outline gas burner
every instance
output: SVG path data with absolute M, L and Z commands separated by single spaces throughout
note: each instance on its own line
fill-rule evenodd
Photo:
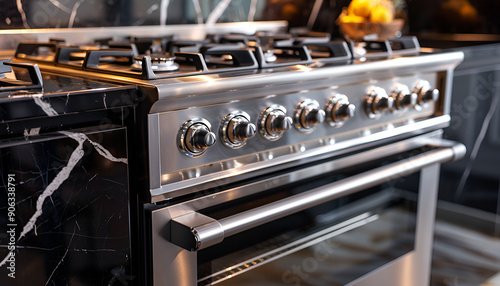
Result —
M 177 52 L 180 52 L 183 48 L 187 47 L 198 46 L 211 43 L 212 42 L 208 39 L 204 39 L 206 40 L 173 40 L 168 42 L 166 47 L 166 51 L 171 54 L 173 54 Z
M 166 55 L 150 55 L 151 61 L 151 67 L 153 71 L 158 72 L 168 72 L 175 71 L 179 70 L 179 65 L 175 61 L 175 57 Z M 138 56 L 133 58 L 133 63 L 130 68 L 134 71 L 142 71 L 142 67 L 143 57 Z
M 167 51 L 167 43 L 174 39 L 174 35 L 166 35 L 168 36 L 150 37 L 130 37 L 129 41 L 136 46 L 140 54 L 151 53 L 155 54 L 164 53 Z
M 266 50 L 264 53 L 264 58 L 267 63 L 272 63 L 277 61 L 277 57 L 274 52 L 273 50 Z

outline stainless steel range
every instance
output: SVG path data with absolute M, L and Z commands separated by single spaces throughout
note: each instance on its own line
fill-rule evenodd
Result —
M 138 285 L 427 285 L 429 277 L 433 224 L 440 164 L 460 158 L 466 152 L 462 144 L 441 140 L 441 129 L 448 126 L 453 69 L 463 58 L 463 53 L 420 54 L 418 40 L 412 37 L 357 43 L 332 40 L 325 34 L 294 32 L 287 34 L 260 32 L 250 36 L 241 34 L 213 35 L 201 41 L 182 41 L 170 36 L 145 38 L 137 37 L 85 46 L 71 46 L 57 41 L 19 44 L 15 62 L 37 62 L 42 72 L 113 83 L 137 90 L 133 118 L 141 118 L 126 126 L 127 132 L 132 255 L 131 282 Z

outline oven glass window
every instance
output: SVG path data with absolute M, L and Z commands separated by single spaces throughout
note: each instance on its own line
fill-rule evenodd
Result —
M 221 243 L 198 252 L 198 285 L 344 285 L 413 250 L 415 243 L 416 218 L 419 172 L 348 196 L 337 199 L 227 238 Z M 274 190 L 266 191 L 266 195 L 241 199 L 229 207 L 224 205 L 206 210 L 204 213 L 214 218 L 223 217 L 302 192 L 336 181 L 360 172 L 359 168 L 354 168 L 345 172 L 318 176 L 302 182 L 290 184 Z

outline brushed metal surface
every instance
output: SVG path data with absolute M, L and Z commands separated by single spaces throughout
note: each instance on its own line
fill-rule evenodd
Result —
M 217 232 L 224 237 L 227 237 L 278 219 L 283 217 L 340 197 L 346 196 L 367 188 L 414 173 L 421 169 L 433 164 L 453 161 L 462 157 L 465 155 L 465 146 L 460 143 L 451 144 L 447 142 L 442 144 L 435 144 L 436 147 L 440 145 L 440 148 L 400 161 L 359 174 L 306 192 L 296 195 L 228 217 L 218 220 L 221 230 Z M 207 240 L 212 240 L 211 228 L 199 228 L 193 224 L 189 228 L 192 233 L 196 233 L 197 237 L 207 237 Z M 203 249 L 203 245 L 214 245 L 211 241 L 200 241 L 195 250 Z M 206 229 L 207 234 L 202 233 Z M 174 217 L 174 222 L 178 219 Z
M 331 158 L 328 162 L 316 165 L 293 172 L 287 172 L 267 179 L 263 179 L 246 185 L 235 187 L 222 191 L 214 195 L 196 197 L 185 202 L 168 207 L 168 212 L 171 217 L 175 217 L 216 205 L 222 204 L 236 199 L 240 199 L 259 192 L 263 189 L 270 189 L 309 178 L 311 173 L 319 175 L 350 167 L 355 166 L 364 162 L 378 160 L 382 158 L 392 156 L 399 153 L 429 145 L 435 145 L 436 140 L 442 144 L 447 141 L 441 140 L 442 130 L 438 130 L 426 134 L 395 142 L 387 145 L 381 146 L 343 158 Z M 216 182 L 208 182 L 200 187 L 207 189 L 215 187 L 223 187 L 233 181 L 223 180 Z M 252 174 L 254 176 L 265 174 L 275 170 L 265 169 L 262 173 Z M 245 176 L 238 176 L 240 180 L 245 179 Z M 323 158 L 315 158 L 318 160 Z
M 152 224 L 152 250 L 151 255 L 153 271 L 154 285 L 168 285 L 178 282 L 182 285 L 196 285 L 196 276 L 193 271 L 197 266 L 197 253 L 185 250 L 169 241 L 169 222 L 174 218 L 229 201 L 246 197 L 266 189 L 272 188 L 306 178 L 310 175 L 312 170 L 305 168 L 302 173 L 287 173 L 280 177 L 274 177 L 269 179 L 232 189 L 228 189 L 216 194 L 208 194 L 169 207 L 151 210 Z M 432 229 L 434 221 L 434 205 L 436 197 L 439 174 L 439 162 L 421 169 L 419 188 L 419 202 L 424 202 L 418 204 L 416 242 L 414 251 L 375 270 L 348 285 L 379 285 L 373 282 L 379 281 L 383 285 L 395 286 L 404 285 L 428 285 L 429 262 L 432 240 Z M 440 139 L 442 132 L 438 130 L 433 132 L 369 150 L 356 155 L 329 161 L 326 165 L 311 166 L 311 168 L 319 168 L 325 172 L 329 172 L 349 166 L 353 166 L 362 161 L 371 160 L 388 156 L 427 145 L 441 145 L 448 149 L 444 153 L 454 153 L 458 155 L 465 151 L 461 147 L 453 151 L 453 146 L 459 146 Z
M 429 285 L 430 281 L 431 259 L 436 207 L 440 168 L 440 164 L 436 164 L 422 169 L 419 184 L 419 192 L 417 218 L 417 225 L 415 243 L 415 250 L 408 254 L 367 274 L 348 284 L 348 286 L 370 286 L 377 285 L 398 286 L 402 285 L 415 286 L 424 286 Z
M 355 114 L 340 127 L 333 127 L 326 122 L 316 125 L 314 131 L 306 134 L 294 129 L 286 130 L 282 136 L 274 141 L 270 141 L 258 134 L 246 141 L 246 145 L 236 149 L 232 149 L 219 142 L 212 146 L 201 156 L 192 159 L 177 151 L 175 135 L 183 123 L 194 118 L 203 118 L 212 124 L 214 131 L 218 129 L 224 117 L 230 112 L 241 110 L 247 112 L 254 121 L 255 125 L 260 126 L 256 121 L 264 109 L 275 104 L 284 105 L 290 117 L 296 105 L 307 99 L 317 100 L 323 107 L 333 95 L 341 93 L 348 95 L 350 103 L 358 107 L 363 106 L 365 91 L 375 84 L 389 90 L 396 84 L 403 82 L 410 85 L 415 81 L 413 77 L 402 77 L 381 82 L 342 86 L 330 86 L 325 88 L 312 90 L 301 90 L 301 85 L 288 86 L 280 95 L 263 94 L 261 98 L 250 100 L 241 100 L 219 105 L 213 105 L 152 114 L 152 119 L 158 118 L 158 131 L 154 125 L 150 124 L 150 136 L 159 135 L 159 139 L 151 137 L 150 150 L 160 158 L 160 165 L 151 166 L 151 180 L 152 198 L 177 188 L 171 184 L 181 182 L 185 184 L 213 176 L 215 172 L 230 170 L 232 175 L 245 171 L 248 167 L 257 168 L 280 163 L 279 160 L 293 160 L 294 156 L 305 157 L 321 149 L 328 153 L 331 147 L 336 148 L 350 141 L 350 145 L 358 144 L 361 137 L 364 142 L 380 140 L 380 136 L 393 137 L 401 133 L 423 129 L 424 121 L 438 125 L 450 119 L 446 116 L 436 119 L 441 112 L 435 109 L 435 105 L 430 105 L 420 111 L 410 110 L 396 114 L 385 112 L 380 118 L 373 120 L 363 113 L 363 108 L 359 108 Z M 434 73 L 418 76 L 437 84 Z M 151 163 L 158 159 L 152 158 Z M 159 177 L 159 181 L 152 180 Z
M 318 63 L 311 65 L 299 65 L 268 69 L 225 73 L 221 74 L 211 74 L 163 80 L 149 81 L 156 85 L 160 93 L 160 98 L 153 106 L 150 113 L 154 113 L 192 107 L 196 99 L 196 106 L 201 106 L 244 99 L 256 98 L 263 96 L 258 92 L 253 94 L 253 90 L 267 90 L 269 95 L 280 94 L 280 90 L 291 84 L 301 83 L 304 90 L 340 85 L 350 85 L 363 82 L 376 81 L 392 78 L 443 71 L 443 72 L 452 71 L 463 59 L 463 52 L 448 52 L 450 53 L 432 54 L 419 56 L 399 58 L 343 65 L 326 64 Z M 225 91 L 233 91 L 230 95 Z M 245 96 L 234 91 L 242 92 Z M 244 92 L 251 88 L 251 92 Z
M 182 78 L 162 81 L 158 87 L 160 98 L 151 109 L 149 131 L 150 136 L 161 136 L 150 139 L 151 157 L 150 182 L 151 201 L 156 202 L 187 193 L 193 186 L 204 182 L 241 175 L 250 171 L 308 157 L 318 153 L 323 153 L 350 147 L 361 143 L 374 142 L 378 140 L 445 127 L 450 119 L 448 115 L 450 91 L 447 81 L 454 68 L 461 60 L 464 54 L 457 52 L 438 55 L 428 55 L 341 66 L 326 66 L 318 67 L 294 66 L 270 70 L 246 72 L 241 74 L 224 74 Z M 221 141 L 209 148 L 205 154 L 196 158 L 189 158 L 179 152 L 175 152 L 176 146 L 172 136 L 183 123 L 194 118 L 204 118 L 217 130 L 228 112 L 244 111 L 255 121 L 267 107 L 277 104 L 284 106 L 291 117 L 295 106 L 305 100 L 314 100 L 324 107 L 329 99 L 337 94 L 344 94 L 357 109 L 353 117 L 339 127 L 333 127 L 325 122 L 318 124 L 313 132 L 306 134 L 294 129 L 288 130 L 276 141 L 268 141 L 259 134 L 247 140 L 245 145 L 237 149 L 228 148 Z M 413 89 L 420 80 L 427 80 L 432 87 L 440 89 L 442 94 L 437 102 L 419 109 L 411 108 L 398 112 L 384 111 L 378 119 L 371 119 L 363 111 L 364 100 L 368 91 L 376 86 L 390 93 L 401 83 Z
M 173 182 L 151 190 L 152 202 L 156 202 L 169 199 L 181 195 L 201 190 L 208 185 L 214 187 L 230 183 L 243 178 L 256 175 L 263 172 L 269 172 L 270 167 L 274 170 L 284 169 L 300 162 L 311 161 L 335 155 L 340 155 L 391 141 L 404 139 L 406 134 L 417 135 L 439 128 L 446 127 L 449 121 L 449 116 L 442 116 L 411 124 L 389 129 L 385 127 L 373 128 L 371 134 L 367 133 L 360 137 L 358 132 L 344 135 L 338 142 L 338 137 L 327 138 L 314 141 L 304 142 L 295 146 L 287 146 L 246 156 L 242 156 L 215 164 L 206 165 L 170 174 L 166 177 Z M 158 174 L 157 178 L 161 178 Z

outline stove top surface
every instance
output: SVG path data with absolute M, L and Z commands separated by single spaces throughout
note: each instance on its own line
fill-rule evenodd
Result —
M 415 37 L 405 37 L 386 40 L 359 42 L 352 42 L 330 39 L 329 34 L 308 32 L 291 34 L 259 33 L 252 35 L 235 34 L 209 35 L 206 39 L 198 41 L 187 41 L 177 40 L 170 36 L 147 38 L 130 37 L 115 41 L 108 39 L 98 39 L 87 45 L 69 45 L 60 39 L 52 39 L 47 42 L 20 42 L 15 54 L 15 62 L 34 62 L 44 66 L 52 66 L 52 72 L 58 68 L 66 68 L 96 74 L 110 75 L 139 80 L 151 80 L 182 77 L 196 75 L 221 74 L 234 71 L 272 69 L 288 66 L 301 65 L 311 67 L 326 64 L 340 65 L 385 59 L 407 55 L 417 55 L 419 51 L 419 43 Z

